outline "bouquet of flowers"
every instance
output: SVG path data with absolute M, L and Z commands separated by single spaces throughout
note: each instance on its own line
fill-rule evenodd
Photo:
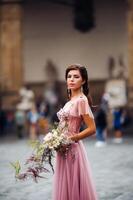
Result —
M 31 144 L 34 149 L 33 154 L 25 161 L 26 168 L 25 172 L 21 173 L 21 166 L 19 162 L 19 161 L 12 163 L 10 164 L 14 167 L 15 171 L 15 178 L 20 180 L 24 180 L 31 177 L 36 183 L 39 177 L 40 178 L 45 178 L 41 175 L 40 174 L 44 172 L 46 173 L 50 171 L 45 167 L 46 162 L 47 163 L 48 163 L 52 169 L 53 173 L 54 171 L 54 170 L 52 162 L 52 157 L 54 157 L 54 153 L 55 151 L 59 152 L 64 159 L 66 158 L 67 154 L 71 147 L 72 142 L 73 143 L 69 138 L 68 140 L 67 133 L 68 129 L 65 123 L 63 127 L 62 124 L 59 123 L 58 125 L 49 132 L 47 133 L 42 142 L 38 141 L 35 141 L 31 142 Z

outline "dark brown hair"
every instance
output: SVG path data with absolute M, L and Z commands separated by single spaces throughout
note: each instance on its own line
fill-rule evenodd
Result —
M 91 95 L 88 93 L 90 93 L 89 88 L 88 79 L 88 75 L 87 71 L 85 67 L 79 64 L 75 64 L 68 66 L 66 70 L 65 77 L 66 81 L 67 79 L 67 78 L 69 71 L 74 70 L 79 70 L 80 73 L 83 80 L 84 81 L 85 81 L 83 85 L 83 92 L 88 99 L 88 102 L 92 110 L 93 110 L 93 104 Z M 67 90 L 68 99 L 69 98 L 71 97 L 71 90 Z

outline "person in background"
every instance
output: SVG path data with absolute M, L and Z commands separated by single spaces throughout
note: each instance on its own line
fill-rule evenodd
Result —
M 29 124 L 29 136 L 31 140 L 36 140 L 38 136 L 38 123 L 40 116 L 35 105 L 36 104 L 33 104 L 31 110 L 27 113 L 27 117 Z
M 105 111 L 104 107 L 105 109 L 104 104 L 100 103 L 102 104 L 100 105 L 98 110 L 97 111 L 95 116 L 96 128 L 96 137 L 97 141 L 95 145 L 97 147 L 104 147 L 106 144 L 106 136 L 105 132 L 106 134 L 107 124 L 107 118 L 106 109 Z
M 7 122 L 5 121 L 7 120 L 6 117 L 6 113 L 4 109 L 3 110 L 1 106 L 0 108 L 0 138 L 2 136 L 3 137 L 5 135 L 6 125 Z
M 16 125 L 17 133 L 18 138 L 20 139 L 24 137 L 24 131 L 26 123 L 26 115 L 24 110 L 21 110 L 17 109 L 15 113 L 15 121 Z
M 115 139 L 114 137 L 113 142 L 116 143 L 122 143 L 123 142 L 122 131 L 122 117 L 123 119 L 122 115 L 123 117 L 123 112 L 122 108 L 118 107 L 119 108 L 115 108 L 113 111 L 113 127 Z

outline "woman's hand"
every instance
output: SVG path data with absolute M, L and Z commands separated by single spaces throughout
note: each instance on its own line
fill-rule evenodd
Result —
M 76 135 L 72 135 L 67 138 L 69 139 L 76 142 L 80 139 L 78 139 L 78 134 L 74 134 Z

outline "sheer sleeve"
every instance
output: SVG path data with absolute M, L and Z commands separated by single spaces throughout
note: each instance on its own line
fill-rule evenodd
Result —
M 87 114 L 92 118 L 94 118 L 93 114 L 89 105 L 88 102 L 87 97 L 86 99 L 84 98 L 80 98 L 78 102 L 78 114 L 79 116 Z

